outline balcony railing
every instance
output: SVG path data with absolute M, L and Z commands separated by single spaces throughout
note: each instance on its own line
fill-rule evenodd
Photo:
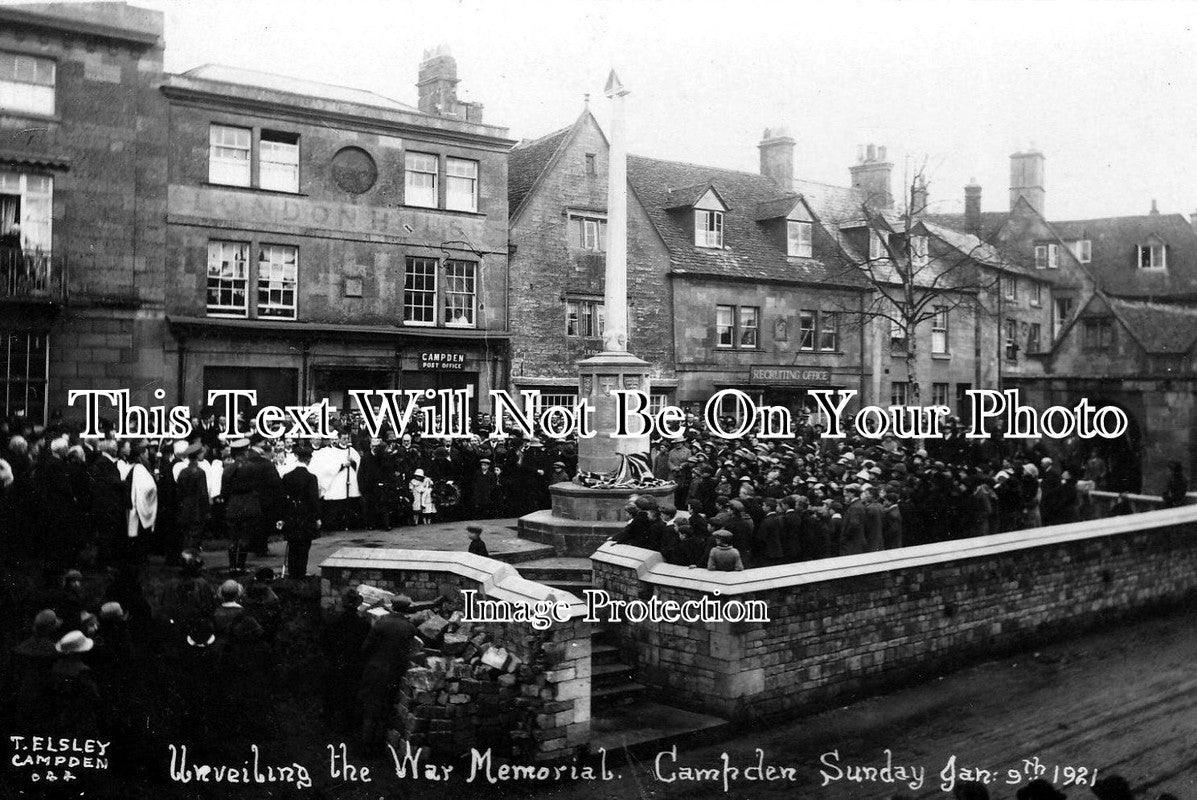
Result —
M 61 302 L 64 297 L 64 262 L 44 251 L 0 250 L 0 299 L 23 299 Z

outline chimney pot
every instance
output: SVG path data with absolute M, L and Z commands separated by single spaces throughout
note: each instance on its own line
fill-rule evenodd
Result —
M 981 204 L 982 188 L 973 178 L 964 189 L 965 195 L 965 226 L 967 231 L 976 235 L 980 235 L 982 226 L 982 208 Z
M 1152 199 L 1150 214 L 1154 216 L 1158 216 L 1160 212 L 1159 212 L 1156 199 Z
M 792 189 L 794 176 L 793 160 L 795 141 L 789 136 L 786 127 L 779 126 L 765 129 L 763 138 L 758 146 L 760 153 L 760 173 L 788 191 Z
M 865 158 L 858 159 L 858 163 L 850 168 L 852 186 L 864 193 L 866 203 L 876 208 L 891 209 L 895 203 L 891 189 L 892 164 L 885 160 L 885 148 L 870 144 L 863 148 Z
M 1045 215 L 1045 156 L 1032 146 L 1031 150 L 1012 154 L 1010 158 L 1011 173 L 1010 188 L 1010 210 L 1014 210 L 1020 198 L 1025 198 L 1031 206 L 1041 215 Z

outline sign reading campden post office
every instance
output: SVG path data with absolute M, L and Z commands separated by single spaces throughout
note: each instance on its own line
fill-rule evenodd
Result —
M 750 370 L 750 383 L 755 384 L 814 385 L 829 385 L 831 381 L 831 369 L 819 367 L 751 365 Z
M 424 351 L 420 353 L 419 365 L 422 370 L 460 371 L 465 369 L 465 354 L 461 353 Z

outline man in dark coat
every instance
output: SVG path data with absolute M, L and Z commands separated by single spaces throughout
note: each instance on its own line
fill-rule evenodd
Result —
M 495 511 L 495 501 L 498 485 L 498 479 L 492 469 L 492 462 L 490 458 L 484 457 L 479 460 L 477 469 L 472 476 L 469 494 L 471 499 L 474 518 L 484 519 L 493 516 Z
M 206 473 L 197 463 L 202 446 L 198 441 L 191 444 L 183 451 L 183 455 L 187 460 L 175 483 L 177 502 L 176 524 L 180 535 L 182 549 L 195 548 L 201 543 L 204 529 L 207 522 L 209 506 L 209 496 Z
M 391 613 L 378 619 L 371 628 L 362 645 L 361 652 L 365 660 L 358 693 L 362 709 L 362 744 L 372 748 L 380 745 L 395 693 L 419 642 L 416 628 L 407 618 L 406 614 L 411 605 L 410 598 L 399 594 L 392 602 Z
M 125 488 L 116 459 L 117 447 L 116 440 L 101 440 L 96 448 L 100 451 L 88 469 L 90 488 L 89 493 L 91 500 L 90 516 L 92 528 L 96 540 L 99 563 L 104 564 L 114 561 L 122 539 L 126 535 L 124 510 L 125 506 Z
M 765 566 L 771 566 L 784 563 L 784 554 L 782 542 L 785 532 L 785 519 L 779 512 L 777 499 L 767 496 L 763 501 L 765 515 L 757 529 L 756 537 L 761 549 L 759 563 L 754 565 Z
M 308 559 L 312 541 L 321 529 L 319 488 L 318 480 L 307 468 L 311 458 L 311 451 L 305 445 L 295 448 L 295 455 L 300 463 L 282 478 L 283 490 L 287 498 L 288 508 L 284 522 L 284 533 L 287 543 L 287 575 L 292 578 L 302 578 L 306 576 Z M 363 458 L 363 475 L 365 462 Z
M 363 447 L 358 474 L 359 487 L 361 495 L 363 523 L 369 529 L 390 531 L 392 526 L 391 521 L 392 509 L 388 502 L 394 490 L 394 470 L 393 459 L 380 439 L 371 439 L 368 446 Z
M 341 613 L 327 623 L 320 636 L 320 645 L 325 658 L 323 705 L 322 717 L 326 725 L 335 732 L 346 733 L 353 729 L 357 722 L 355 691 L 360 681 L 363 663 L 362 648 L 370 629 L 369 621 L 359 613 L 361 597 L 355 590 L 349 589 L 343 597 Z
M 847 504 L 844 510 L 840 535 L 840 550 L 839 555 L 853 555 L 865 552 L 866 538 L 866 505 L 860 497 L 860 490 L 857 485 L 853 484 L 844 488 L 844 493 Z
M 884 524 L 885 510 L 878 498 L 877 490 L 871 487 L 863 491 L 865 540 L 865 552 L 877 552 L 884 549 Z
M 39 727 L 37 723 L 45 720 L 45 712 L 52 696 L 50 670 L 58 656 L 55 646 L 62 623 L 53 610 L 45 609 L 35 615 L 32 635 L 14 648 L 13 679 L 10 685 L 16 690 L 14 729 L 34 733 L 45 732 L 45 725 Z
M 269 555 L 268 544 L 270 535 L 281 529 L 286 504 L 280 475 L 272 460 L 265 455 L 265 439 L 259 435 L 251 438 L 251 445 L 248 455 L 249 461 L 258 477 L 258 492 L 262 512 L 262 516 L 250 542 L 249 548 L 257 557 L 265 557 Z

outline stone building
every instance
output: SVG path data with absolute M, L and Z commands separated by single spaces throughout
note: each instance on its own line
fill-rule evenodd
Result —
M 1020 261 L 1050 283 L 1050 337 L 1003 362 L 1001 388 L 1018 388 L 1029 403 L 1041 408 L 1051 405 L 1073 406 L 1083 398 L 1095 405 L 1115 405 L 1129 418 L 1128 432 L 1115 440 L 1065 441 L 1060 447 L 1081 460 L 1096 451 L 1111 467 L 1106 487 L 1118 490 L 1157 492 L 1165 485 L 1167 463 L 1179 461 L 1190 476 L 1197 467 L 1197 442 L 1191 433 L 1197 418 L 1197 370 L 1194 365 L 1191 304 L 1197 293 L 1197 237 L 1192 220 L 1178 214 L 1162 214 L 1153 206 L 1149 214 L 1081 220 L 1051 221 L 1046 215 L 1045 156 L 1035 150 L 1011 155 L 1010 211 L 981 212 L 979 185 L 966 187 L 966 214 L 939 219 L 975 233 L 997 249 L 1008 262 Z
M 153 402 L 152 390 L 174 388 L 162 378 L 168 372 L 163 355 L 165 180 L 167 161 L 167 104 L 159 92 L 163 72 L 163 14 L 118 3 L 0 5 L 0 416 L 21 415 L 40 422 L 66 408 L 70 389 L 138 387 L 142 401 Z
M 510 152 L 509 181 L 511 291 L 509 298 L 512 356 L 511 389 L 539 391 L 545 404 L 572 404 L 577 393 L 576 362 L 602 351 L 606 225 L 608 142 L 588 108 L 571 125 L 532 141 L 522 142 Z M 652 365 L 651 383 L 656 404 L 673 401 L 676 387 L 671 297 L 667 291 L 668 251 L 652 226 L 637 194 L 629 193 L 628 262 L 629 349 Z
M 468 389 L 486 411 L 489 390 L 503 384 L 507 370 L 507 150 L 506 129 L 481 122 L 482 106 L 457 100 L 456 61 L 444 49 L 426 53 L 419 75 L 419 108 L 369 92 L 209 64 L 167 79 L 163 91 L 170 104 L 170 165 L 167 212 L 166 261 L 171 290 L 166 309 L 172 340 L 168 346 L 181 402 L 198 407 L 210 389 L 257 389 L 259 404 L 291 404 L 329 398 L 333 406 L 345 407 L 350 389 Z

